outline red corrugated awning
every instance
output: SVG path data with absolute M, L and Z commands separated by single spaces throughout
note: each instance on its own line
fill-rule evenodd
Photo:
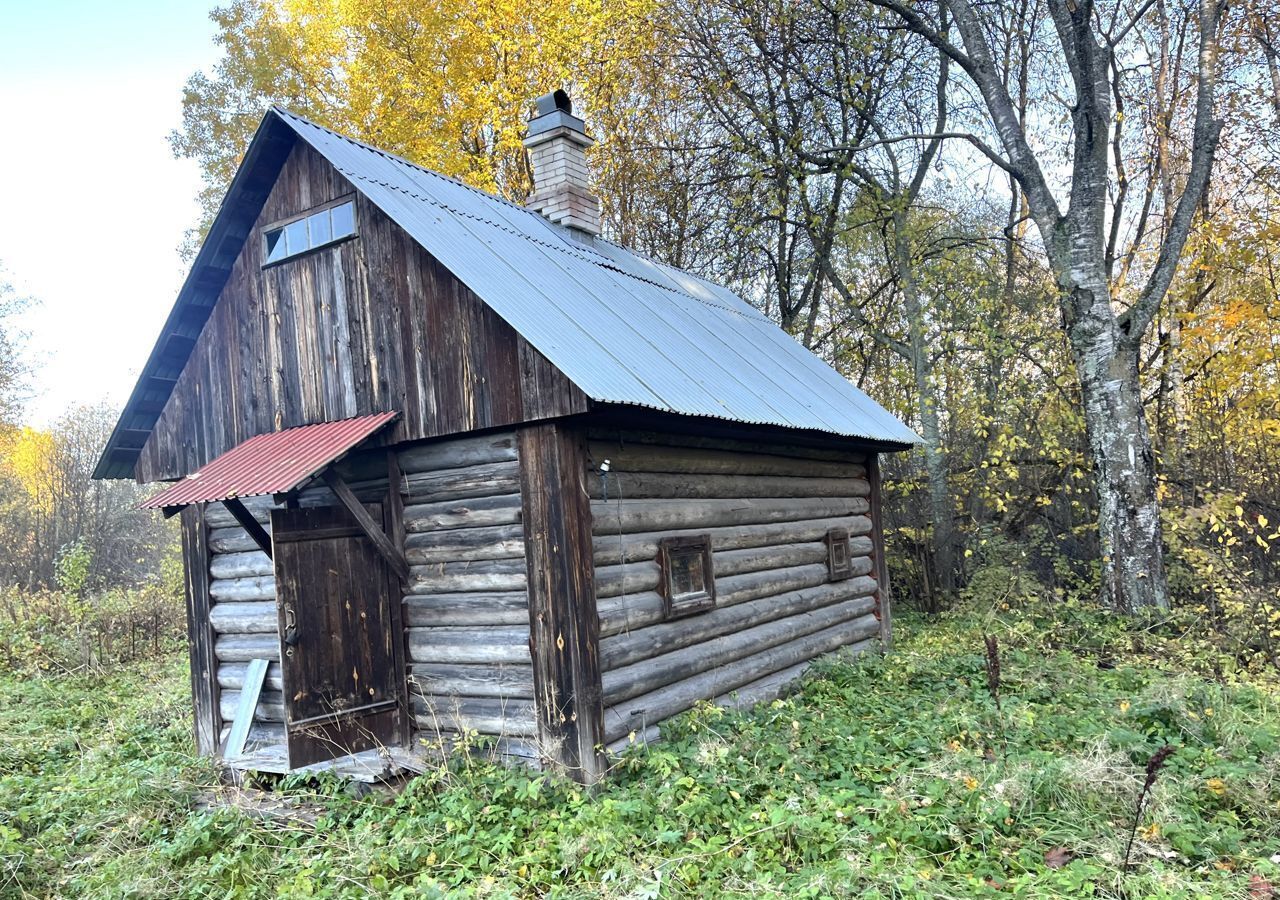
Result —
M 395 419 L 399 413 L 392 411 L 349 419 L 296 427 L 256 436 L 238 445 L 142 504 L 140 508 L 179 508 L 193 503 L 219 501 L 260 495 L 285 493 L 296 489 Z

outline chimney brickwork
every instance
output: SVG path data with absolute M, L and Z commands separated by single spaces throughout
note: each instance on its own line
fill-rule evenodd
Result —
M 552 221 L 592 235 L 599 235 L 601 230 L 599 199 L 590 191 L 585 151 L 594 141 L 586 134 L 583 120 L 572 115 L 572 104 L 563 90 L 538 99 L 524 144 L 529 151 L 534 180 L 534 191 L 526 205 Z

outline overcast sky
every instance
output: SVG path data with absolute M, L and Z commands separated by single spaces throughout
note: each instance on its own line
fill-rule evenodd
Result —
M 36 393 L 28 407 L 29 422 L 43 426 L 72 404 L 106 399 L 122 405 L 186 274 L 177 250 L 184 231 L 197 221 L 198 170 L 193 163 L 173 159 L 165 136 L 180 123 L 182 84 L 193 71 L 209 67 L 218 59 L 207 4 L 185 0 L 117 0 L 113 2 L 0 0 L 0 168 L 5 182 L 0 197 L 0 262 L 7 280 L 40 303 L 23 319 L 36 369 Z

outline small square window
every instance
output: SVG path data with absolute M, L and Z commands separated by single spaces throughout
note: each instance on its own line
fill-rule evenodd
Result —
M 284 228 L 287 253 L 291 255 L 299 253 L 309 249 L 307 223 L 305 219 L 287 224 Z
M 850 539 L 847 529 L 830 529 L 824 539 L 828 549 L 828 559 L 829 579 L 833 581 L 847 579 L 852 576 L 852 567 Z
M 354 214 L 354 202 L 348 202 L 332 208 L 332 232 L 333 240 L 353 234 L 355 230 Z
M 311 246 L 318 246 L 328 242 L 333 238 L 330 226 L 330 210 L 324 210 L 313 215 L 308 218 Z
M 667 618 L 676 618 L 708 610 L 715 607 L 714 575 L 709 534 L 692 537 L 676 537 L 663 539 L 659 544 L 658 560 L 661 572 L 660 588 Z

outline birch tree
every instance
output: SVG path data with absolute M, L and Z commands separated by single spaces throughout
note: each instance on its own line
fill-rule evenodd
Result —
M 1128 66 L 1142 63 L 1125 57 L 1126 42 L 1153 7 L 1155 0 L 1117 4 L 1106 11 L 1092 0 L 1047 0 L 1049 18 L 1072 96 L 1068 103 L 1069 168 L 1059 180 L 1044 149 L 1033 144 L 1030 116 L 1020 115 L 995 57 L 993 8 L 966 0 L 940 0 L 939 4 L 901 0 L 866 0 L 895 14 L 904 26 L 944 53 L 968 78 L 979 95 L 997 146 L 977 134 L 958 134 L 1018 183 L 1054 274 L 1062 318 L 1080 385 L 1096 483 L 1104 597 L 1122 610 L 1168 606 L 1155 461 L 1139 382 L 1139 350 L 1174 278 L 1200 200 L 1208 184 L 1223 123 L 1215 114 L 1219 28 L 1225 5 L 1218 0 L 1197 0 L 1198 47 L 1193 72 L 1194 100 L 1180 189 L 1164 210 L 1158 238 L 1129 251 L 1149 260 L 1141 286 L 1119 297 L 1114 279 L 1125 255 L 1119 243 L 1125 229 L 1128 182 L 1121 148 L 1128 122 L 1117 111 Z M 960 40 L 954 42 L 942 24 L 949 19 Z

